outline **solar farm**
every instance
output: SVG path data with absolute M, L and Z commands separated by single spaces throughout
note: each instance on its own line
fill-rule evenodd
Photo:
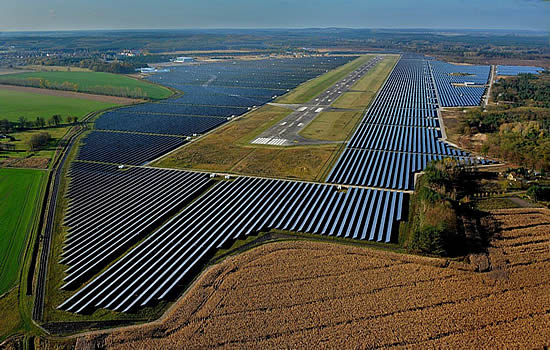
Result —
M 183 94 L 167 100 L 108 111 L 97 119 L 94 130 L 85 137 L 68 173 L 70 180 L 65 196 L 68 201 L 63 223 L 67 232 L 62 255 L 56 258 L 65 269 L 64 289 L 77 291 L 57 308 L 83 314 L 101 308 L 129 312 L 179 294 L 205 262 L 219 249 L 229 246 L 236 240 L 274 229 L 322 236 L 389 243 L 396 241 L 399 223 L 407 218 L 408 195 L 414 190 L 415 176 L 432 161 L 450 157 L 467 164 L 485 164 L 489 161 L 475 157 L 446 143 L 442 138 L 438 109 L 442 106 L 467 106 L 480 104 L 490 72 L 490 66 L 458 66 L 423 58 L 401 58 L 393 69 L 352 136 L 344 145 L 342 152 L 324 182 L 315 182 L 246 176 L 223 176 L 204 172 L 163 169 L 144 166 L 149 162 L 189 142 L 189 138 L 205 133 L 258 106 L 273 100 L 304 82 L 351 61 L 355 57 L 311 57 L 307 58 L 225 62 L 180 66 L 170 72 L 152 75 L 152 81 L 180 90 Z

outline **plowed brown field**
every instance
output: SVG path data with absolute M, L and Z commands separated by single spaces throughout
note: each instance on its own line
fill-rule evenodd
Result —
M 443 348 L 530 348 L 550 345 L 550 211 L 541 209 L 506 209 L 492 212 L 501 225 L 501 233 L 492 241 L 489 254 L 492 270 L 486 273 L 478 273 L 455 268 L 444 260 L 425 258 L 363 248 L 316 242 L 300 241 L 267 244 L 226 260 L 208 270 L 162 321 L 151 324 L 116 330 L 108 334 L 93 334 L 77 339 L 77 349 L 93 346 L 121 349 L 158 349 L 231 347 L 236 348 Z

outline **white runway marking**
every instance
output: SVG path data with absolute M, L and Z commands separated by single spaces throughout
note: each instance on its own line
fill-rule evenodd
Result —
M 306 110 L 308 108 L 306 107 L 301 107 L 296 110 L 299 112 L 301 112 Z
M 258 144 L 271 145 L 280 146 L 284 145 L 288 140 L 287 139 L 275 138 L 258 138 L 251 142 L 253 144 Z
M 322 108 L 317 108 L 315 111 L 315 113 L 318 113 L 322 111 L 324 109 Z

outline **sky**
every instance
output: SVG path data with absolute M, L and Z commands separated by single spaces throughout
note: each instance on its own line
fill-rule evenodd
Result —
M 243 28 L 297 28 L 320 27 L 374 28 L 496 29 L 549 31 L 550 27 L 550 1 L 539 0 L 312 0 L 104 0 L 0 0 L 0 31 L 47 30 L 104 29 Z

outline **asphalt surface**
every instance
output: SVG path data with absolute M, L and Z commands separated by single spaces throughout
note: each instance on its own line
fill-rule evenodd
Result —
M 343 94 L 350 90 L 350 87 L 371 69 L 383 60 L 383 56 L 377 56 L 358 68 L 307 103 L 303 104 L 280 104 L 270 103 L 274 105 L 289 108 L 295 111 L 289 115 L 277 124 L 265 131 L 250 143 L 277 146 L 287 146 L 331 143 L 326 141 L 308 139 L 299 135 L 299 132 L 313 120 L 322 112 L 339 110 L 331 107 L 332 103 Z

